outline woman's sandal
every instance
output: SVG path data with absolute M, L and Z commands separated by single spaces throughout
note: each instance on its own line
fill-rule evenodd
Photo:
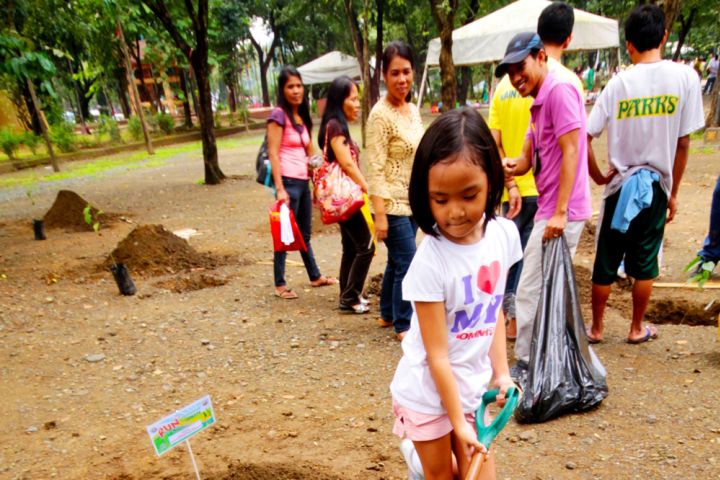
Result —
M 285 287 L 284 289 L 280 290 L 275 290 L 274 295 L 279 298 L 288 300 L 293 299 L 297 299 L 298 297 L 297 293 L 295 292 L 290 288 Z
M 339 282 L 337 278 L 331 277 L 322 276 L 315 280 L 310 282 L 311 287 L 317 288 L 318 287 L 337 285 Z

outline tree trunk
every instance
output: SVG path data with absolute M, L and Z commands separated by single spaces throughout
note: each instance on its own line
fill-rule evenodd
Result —
M 180 69 L 179 73 L 180 81 L 180 86 L 183 93 L 183 105 L 184 119 L 185 127 L 189 129 L 193 127 L 190 105 L 190 99 L 188 89 L 187 90 L 186 72 L 184 69 Z
M 720 104 L 719 100 L 720 94 L 720 90 L 718 82 L 716 81 L 710 94 L 711 96 L 711 104 L 705 122 L 706 128 L 715 127 L 720 127 Z
M 367 64 L 367 48 L 365 30 L 361 33 L 356 14 L 352 5 L 352 0 L 343 0 L 343 2 L 350 29 L 356 56 L 361 67 L 362 90 L 361 103 L 362 101 L 361 122 L 361 137 L 363 149 L 366 145 L 366 125 L 370 107 L 371 85 L 371 81 L 369 77 L 369 67 Z
M 40 121 L 40 125 L 43 137 L 46 144 L 47 150 L 50 157 L 52 167 L 54 172 L 58 172 L 60 171 L 58 162 L 53 149 L 44 115 L 43 113 L 33 85 L 31 80 L 27 78 L 27 86 L 31 96 L 34 109 Z
M 207 60 L 208 51 L 206 46 L 204 52 L 198 44 L 198 48 L 192 53 L 191 60 L 194 76 L 198 85 L 198 89 L 201 135 L 202 139 L 205 177 L 205 184 L 210 185 L 219 184 L 225 177 L 219 166 L 217 150 L 213 126 L 213 118 L 211 94 L 209 79 L 209 72 Z
M 377 21 L 376 30 L 375 59 L 375 70 L 371 78 L 370 100 L 369 109 L 377 102 L 379 98 L 381 70 L 381 62 L 383 50 L 383 23 L 385 0 L 376 0 Z
M 255 49 L 258 57 L 260 70 L 260 76 L 263 99 L 263 106 L 270 106 L 270 99 L 267 78 L 267 74 L 274 51 L 279 42 L 280 32 L 275 32 L 276 28 L 274 26 L 274 22 L 271 18 L 271 27 L 273 30 L 274 36 L 273 41 L 266 56 L 263 51 L 261 45 L 256 41 L 252 35 L 250 35 L 250 39 L 251 43 Z
M 232 113 L 236 113 L 237 109 L 237 105 L 236 88 L 234 83 L 231 78 L 229 83 L 228 81 L 227 87 L 229 91 L 228 100 L 229 108 Z
M 115 69 L 115 77 L 118 83 L 117 92 L 123 114 L 126 119 L 129 119 L 131 112 L 131 108 L 127 96 L 128 87 L 126 75 L 123 73 L 124 69 L 119 69 Z
M 457 99 L 460 105 L 463 106 L 465 105 L 468 98 L 468 94 L 472 81 L 472 76 L 471 67 L 464 66 L 459 68 L 460 72 L 460 77 L 458 86 Z
M 665 15 L 666 22 L 665 27 L 667 31 L 669 37 L 672 32 L 673 27 L 676 20 L 681 10 L 682 6 L 682 0 L 664 0 L 661 7 Z
M 441 45 L 441 50 L 439 59 L 441 74 L 441 96 L 443 104 L 442 111 L 447 111 L 455 107 L 456 101 L 456 84 L 455 69 L 452 54 L 452 32 L 454 24 L 454 15 L 458 5 L 458 0 L 450 0 L 446 2 L 439 0 L 430 0 L 432 13 L 434 19 L 440 33 Z
M 121 51 L 124 60 L 127 80 L 132 92 L 132 100 L 135 106 L 136 112 L 141 122 L 145 142 L 147 151 L 151 155 L 155 153 L 149 133 L 136 83 L 135 82 L 129 53 L 122 28 L 119 18 L 116 18 L 116 33 L 119 39 Z
M 78 84 L 77 80 L 73 79 L 72 81 L 73 85 L 73 90 L 75 94 L 82 130 L 87 134 L 90 135 L 90 130 L 86 124 L 86 116 L 84 111 L 82 107 L 79 90 Z M 67 62 L 71 77 L 75 73 L 72 67 L 71 61 L 68 57 Z
M 679 19 L 681 26 L 678 36 L 677 46 L 674 53 L 673 57 L 673 61 L 677 61 L 679 59 L 681 52 L 683 46 L 686 38 L 692 26 L 693 20 L 697 10 L 696 8 L 692 8 L 688 16 L 687 20 L 685 20 L 684 15 L 680 14 L 678 19 Z

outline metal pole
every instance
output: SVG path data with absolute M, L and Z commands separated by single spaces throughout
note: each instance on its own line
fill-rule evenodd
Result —
M 427 62 L 426 62 L 421 81 L 420 89 L 419 89 L 417 106 L 419 110 L 420 109 L 422 105 L 422 100 L 425 86 L 427 78 L 428 69 L 428 65 Z

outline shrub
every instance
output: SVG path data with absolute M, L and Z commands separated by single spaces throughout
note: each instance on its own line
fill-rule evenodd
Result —
M 107 134 L 111 142 L 116 143 L 122 143 L 122 140 L 117 122 L 116 120 L 106 115 L 101 115 L 98 125 L 97 131 L 99 135 Z
M 61 122 L 51 127 L 50 136 L 51 140 L 58 148 L 63 153 L 75 151 L 75 134 L 73 125 L 66 122 Z
M 4 127 L 0 129 L 0 148 L 9 158 L 14 165 L 16 162 L 15 153 L 21 144 L 23 139 L 22 135 L 19 135 L 9 128 Z
M 34 156 L 38 146 L 41 140 L 41 137 L 37 135 L 30 131 L 26 131 L 22 137 L 22 143 L 28 147 L 31 151 Z
M 132 115 L 128 121 L 128 131 L 131 137 L 135 141 L 139 141 L 143 139 L 143 132 L 142 125 L 140 119 L 137 115 Z
M 174 119 L 171 115 L 166 113 L 158 112 L 156 115 L 156 123 L 160 130 L 167 135 L 171 135 L 175 129 L 175 123 Z

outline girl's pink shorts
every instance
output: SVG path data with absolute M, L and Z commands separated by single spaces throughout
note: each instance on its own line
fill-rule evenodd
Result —
M 440 438 L 451 432 L 453 428 L 447 413 L 438 415 L 420 413 L 410 409 L 401 406 L 393 399 L 393 412 L 396 418 L 393 428 L 393 433 L 401 437 L 406 437 L 413 441 L 428 441 Z M 465 413 L 466 422 L 475 430 L 475 417 L 474 413 Z M 489 415 L 486 410 L 485 423 L 489 423 Z

